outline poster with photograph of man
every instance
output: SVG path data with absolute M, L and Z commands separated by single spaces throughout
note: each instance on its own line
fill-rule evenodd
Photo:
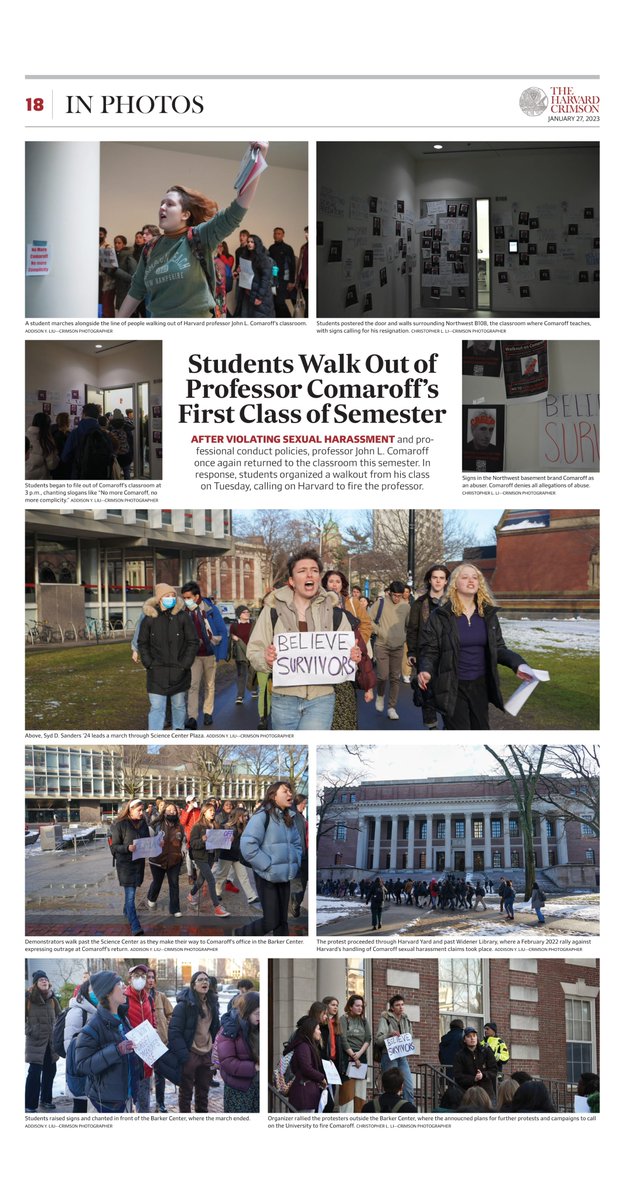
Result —
M 498 225 L 494 227 L 494 240 L 505 240 L 505 227 L 502 225 Z
M 328 262 L 335 263 L 342 261 L 342 240 L 332 240 L 330 243 L 328 255 Z
M 377 213 L 378 200 L 377 196 L 369 196 L 369 213 L 373 214 Z
M 345 299 L 345 308 L 350 307 L 355 305 L 358 303 L 358 299 L 357 290 L 355 285 L 350 285 L 347 289 Z
M 462 426 L 463 447 L 462 452 L 462 471 L 496 473 L 503 472 L 504 466 L 505 406 L 499 405 L 484 407 L 477 405 L 463 405 Z
M 485 376 L 493 378 L 499 378 L 501 374 L 501 343 L 496 340 L 469 340 L 463 341 L 462 354 L 462 374 L 466 376 Z
M 542 341 L 505 341 L 501 343 L 506 394 L 507 399 L 513 401 L 535 401 L 545 398 L 548 393 L 549 384 L 548 365 L 548 343 Z
M 374 216 L 372 219 L 372 235 L 377 237 L 381 236 L 381 218 L 378 216 Z
M 469 215 L 469 205 L 466 201 L 458 205 L 458 213 L 459 217 L 463 218 L 467 218 Z
M 363 253 L 363 268 L 373 268 L 373 250 L 365 250 Z

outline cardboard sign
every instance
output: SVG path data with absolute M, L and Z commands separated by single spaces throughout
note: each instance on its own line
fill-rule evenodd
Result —
M 352 630 L 281 633 L 276 634 L 273 643 L 277 651 L 277 657 L 273 665 L 273 686 L 278 687 L 299 687 L 318 684 L 332 685 L 348 680 L 354 680 L 357 666 L 350 658 L 350 652 L 355 644 L 355 634 Z
M 392 1060 L 408 1056 L 416 1053 L 416 1049 L 411 1033 L 406 1033 L 385 1039 L 385 1044 L 388 1056 Z
M 134 849 L 132 852 L 132 861 L 144 858 L 158 857 L 162 851 L 163 839 L 163 834 L 160 833 L 153 837 L 141 838 L 136 838 L 134 842 Z
M 230 850 L 234 836 L 234 829 L 224 830 L 210 829 L 206 831 L 205 840 L 206 849 L 219 849 Z

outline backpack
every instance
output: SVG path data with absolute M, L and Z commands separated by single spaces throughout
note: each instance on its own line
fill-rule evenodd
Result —
M 67 1048 L 65 1073 L 67 1082 L 73 1098 L 82 1098 L 86 1096 L 87 1084 L 87 1077 L 78 1075 L 75 1062 L 75 1047 L 77 1036 L 73 1036 Z
M 64 1043 L 65 1022 L 69 1011 L 69 1007 L 61 1011 L 56 1019 L 53 1027 L 52 1038 L 52 1048 L 53 1052 L 61 1057 L 66 1058 L 66 1053 Z M 89 1018 L 85 1010 L 81 1009 L 82 1022 L 83 1028 Z
M 130 447 L 125 427 L 120 429 L 114 429 L 113 431 L 118 441 L 118 448 L 117 453 L 123 457 L 130 453 Z
M 295 1080 L 295 1076 L 290 1069 L 290 1063 L 293 1055 L 293 1051 L 281 1055 L 273 1071 L 273 1084 L 276 1090 L 281 1094 L 287 1096 Z
M 89 431 L 79 444 L 75 458 L 78 478 L 95 480 L 110 478 L 112 461 L 114 457 L 112 443 L 110 437 L 102 428 L 98 427 Z
M 400 1098 L 390 1111 L 390 1113 L 384 1115 L 390 1115 L 399 1112 L 405 1102 L 404 1100 Z M 382 1112 L 379 1096 L 373 1099 L 373 1111 L 377 1114 Z

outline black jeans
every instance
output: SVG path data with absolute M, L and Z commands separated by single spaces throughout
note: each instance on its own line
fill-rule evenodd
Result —
M 456 703 L 452 717 L 445 716 L 444 723 L 446 729 L 457 730 L 489 730 L 489 703 L 485 677 L 472 680 L 459 680 Z
M 150 864 L 150 868 L 153 880 L 148 891 L 147 899 L 153 902 L 157 900 L 165 877 L 167 877 L 169 890 L 169 910 L 171 915 L 180 911 L 179 883 L 180 863 L 166 869 Z
M 290 882 L 274 883 L 254 873 L 254 879 L 263 914 L 260 918 L 245 927 L 245 935 L 258 936 L 273 934 L 275 936 L 288 936 L 288 912 L 290 893 Z
M 52 1086 L 56 1073 L 56 1064 L 52 1058 L 50 1045 L 48 1043 L 42 1064 L 30 1063 L 26 1081 L 25 1094 L 25 1109 L 36 1110 L 40 1104 L 52 1103 Z

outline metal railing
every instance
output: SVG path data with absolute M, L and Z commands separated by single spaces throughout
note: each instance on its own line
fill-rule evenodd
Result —
M 268 1084 L 268 1110 L 270 1113 L 299 1112 L 290 1103 L 287 1096 L 279 1092 L 272 1084 Z
M 134 622 L 129 618 L 124 622 L 120 619 L 108 620 L 86 617 L 84 625 L 77 625 L 71 622 L 66 626 L 33 620 L 27 623 L 25 631 L 26 644 L 31 646 L 49 644 L 82 643 L 118 640 L 125 640 L 134 631 Z

